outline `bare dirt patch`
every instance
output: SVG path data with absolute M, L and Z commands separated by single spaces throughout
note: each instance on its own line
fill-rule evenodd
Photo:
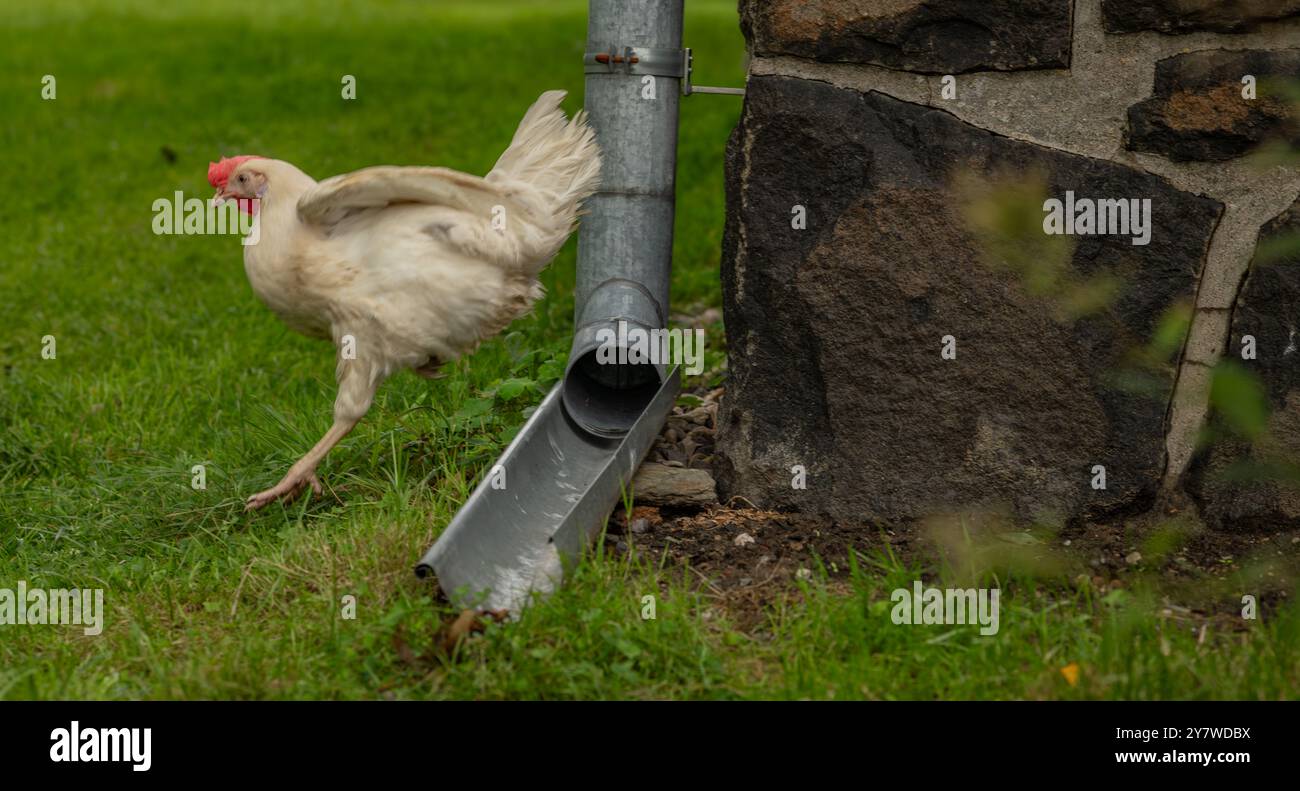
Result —
M 1262 613 L 1288 601 L 1300 576 L 1300 531 L 1268 535 L 1220 533 L 1186 521 L 1153 526 L 1134 522 L 1084 525 L 1053 535 L 1040 535 L 963 521 L 962 548 L 954 550 L 949 534 L 929 523 L 894 530 L 866 524 L 844 524 L 824 518 L 750 508 L 718 506 L 692 513 L 635 507 L 630 520 L 620 510 L 611 518 L 606 550 L 617 553 L 632 551 L 657 561 L 666 557 L 666 569 L 687 567 L 698 589 L 710 596 L 739 629 L 751 630 L 764 624 L 768 607 L 782 598 L 800 595 L 799 581 L 824 571 L 831 587 L 848 592 L 849 555 L 856 549 L 860 566 L 886 553 L 932 577 L 939 569 L 973 563 L 975 567 L 1015 571 L 1023 583 L 1061 591 L 1087 584 L 1099 596 L 1140 585 L 1158 592 L 1165 616 L 1194 621 L 1223 620 L 1241 628 L 1241 595 L 1256 595 Z
M 688 566 L 699 586 L 713 596 L 741 628 L 756 626 L 765 618 L 765 607 L 797 590 L 800 579 L 810 579 L 820 564 L 832 585 L 848 576 L 850 554 L 855 548 L 860 554 L 891 539 L 859 526 L 847 526 L 814 517 L 754 509 L 717 506 L 695 513 L 674 513 L 646 507 L 635 507 L 629 524 L 621 510 L 610 520 L 609 550 L 622 553 L 632 548 L 642 556 L 657 559 L 667 557 L 667 568 Z

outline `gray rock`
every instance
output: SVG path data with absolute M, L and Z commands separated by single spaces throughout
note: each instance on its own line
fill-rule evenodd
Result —
M 1300 0 L 1102 0 L 1103 21 L 1107 32 L 1134 32 L 1148 30 L 1176 34 L 1204 31 L 1239 33 L 1254 31 L 1261 23 L 1300 15 Z
M 633 480 L 632 490 L 635 501 L 638 505 L 678 507 L 703 507 L 717 502 L 716 484 L 712 476 L 705 470 L 671 466 L 650 462 L 642 464 Z
M 1271 411 L 1263 431 L 1253 439 L 1242 435 L 1239 421 L 1232 423 L 1217 412 L 1211 416 L 1209 427 L 1213 439 L 1194 460 L 1188 476 L 1188 489 L 1200 507 L 1203 518 L 1215 529 L 1235 531 L 1274 531 L 1300 525 L 1300 350 L 1300 252 L 1266 263 L 1256 257 L 1234 307 L 1228 346 L 1230 360 L 1255 376 Z M 1300 237 L 1300 200 L 1260 230 L 1261 248 L 1285 237 L 1290 238 L 1293 252 Z M 1242 340 L 1246 334 L 1255 337 L 1256 360 L 1241 360 Z
M 1157 62 L 1154 96 L 1129 108 L 1126 142 L 1129 149 L 1156 153 L 1175 161 L 1221 161 L 1241 156 L 1268 138 L 1286 139 L 1300 144 L 1300 127 L 1286 98 L 1269 93 L 1269 80 L 1300 79 L 1300 49 L 1270 51 L 1238 51 L 1208 50 L 1179 55 Z M 1256 99 L 1243 98 L 1243 75 L 1253 75 L 1258 82 Z
M 822 61 L 864 63 L 914 71 L 945 74 L 982 70 L 1009 70 L 1068 67 L 1070 58 L 1071 21 L 1070 0 L 741 0 L 742 26 L 754 52 L 759 55 L 794 55 Z
M 1134 348 L 1146 343 L 1166 308 L 1191 298 L 1222 205 L 1178 190 L 1162 179 L 1138 170 L 1016 141 L 967 125 L 949 114 L 874 93 L 864 95 L 811 80 L 752 76 L 742 118 L 728 149 L 728 218 L 722 259 L 730 374 L 718 427 L 720 488 L 724 496 L 743 495 L 758 504 L 829 515 L 846 520 L 907 520 L 954 508 L 1005 508 L 1024 519 L 1075 519 L 1139 508 L 1153 497 L 1164 469 L 1164 422 L 1175 373 L 1172 360 L 1156 367 L 1136 390 L 1123 376 Z M 1081 236 L 1063 265 L 1079 278 L 1111 274 L 1124 285 L 1104 311 L 1077 319 L 1060 319 L 1050 298 L 1030 293 L 1013 273 L 989 267 L 967 227 L 951 181 L 957 172 L 984 173 L 1042 172 L 1050 194 L 1152 199 L 1154 229 L 1147 247 L 1118 236 Z M 941 359 L 941 338 L 949 334 L 958 340 L 957 360 Z M 807 230 L 791 229 L 792 206 L 806 206 Z M 1107 489 L 1091 489 L 1091 469 L 1106 466 Z M 808 486 L 793 489 L 791 466 L 805 466 Z

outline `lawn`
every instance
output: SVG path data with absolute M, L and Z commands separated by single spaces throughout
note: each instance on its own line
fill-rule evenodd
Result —
M 567 88 L 569 111 L 581 107 L 585 2 L 560 1 L 396 2 L 49 0 L 0 7 L 0 71 L 6 180 L 0 224 L 6 248 L 0 279 L 0 586 L 104 588 L 108 613 L 100 636 L 65 627 L 0 626 L 0 698 L 667 698 L 1296 697 L 1300 690 L 1300 614 L 1279 605 L 1243 627 L 1188 628 L 1163 616 L 1160 595 L 1137 579 L 1126 597 L 1027 576 L 1005 578 L 1001 631 L 994 640 L 969 629 L 895 627 L 888 616 L 891 589 L 910 586 L 923 562 L 895 557 L 870 535 L 850 568 L 816 568 L 767 609 L 760 623 L 740 625 L 689 570 L 647 553 L 592 552 L 560 593 L 446 652 L 441 646 L 452 611 L 411 569 L 562 369 L 572 324 L 573 240 L 544 276 L 549 295 L 536 311 L 433 383 L 405 373 L 387 382 L 369 415 L 321 468 L 327 496 L 246 515 L 243 498 L 271 485 L 329 427 L 334 350 L 289 332 L 251 293 L 233 237 L 154 235 L 151 206 L 176 191 L 207 198 L 206 163 L 222 155 L 253 153 L 290 160 L 318 178 L 376 164 L 436 164 L 481 174 L 490 168 L 528 104 L 545 89 Z M 693 313 L 721 305 L 718 271 L 723 221 L 723 149 L 741 107 L 734 97 L 695 96 L 683 102 L 673 292 L 674 308 Z M 688 0 L 686 32 L 701 84 L 741 85 L 744 53 L 733 0 Z M 340 97 L 344 74 L 356 77 L 356 100 Z M 642 619 L 643 595 L 657 595 L 655 619 Z M 42 99 L 43 76 L 55 77 L 56 99 Z M 507 379 L 528 381 L 523 393 L 498 387 Z M 206 489 L 192 486 L 195 465 L 206 470 Z M 355 618 L 345 617 L 344 598 L 355 597 Z

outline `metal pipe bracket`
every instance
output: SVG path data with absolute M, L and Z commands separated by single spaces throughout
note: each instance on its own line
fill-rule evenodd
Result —
M 648 75 L 680 79 L 682 96 L 698 93 L 744 96 L 744 89 L 692 85 L 693 55 L 691 48 L 678 49 L 639 47 L 610 47 L 608 51 L 584 53 L 584 74 L 607 74 Z
M 631 75 L 649 75 L 680 79 L 686 76 L 686 68 L 685 51 L 680 49 L 641 47 L 611 47 L 606 52 L 587 52 L 584 56 L 584 74 L 619 73 Z

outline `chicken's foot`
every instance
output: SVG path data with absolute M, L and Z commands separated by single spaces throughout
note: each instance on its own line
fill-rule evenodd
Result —
M 245 511 L 261 509 L 270 503 L 278 500 L 291 501 L 299 496 L 309 487 L 318 496 L 322 494 L 323 488 L 316 474 L 316 470 L 320 462 L 336 444 L 346 436 L 359 421 L 359 420 L 336 420 L 330 429 L 314 447 L 301 459 L 293 465 L 281 481 L 274 487 L 249 497 L 246 503 Z

